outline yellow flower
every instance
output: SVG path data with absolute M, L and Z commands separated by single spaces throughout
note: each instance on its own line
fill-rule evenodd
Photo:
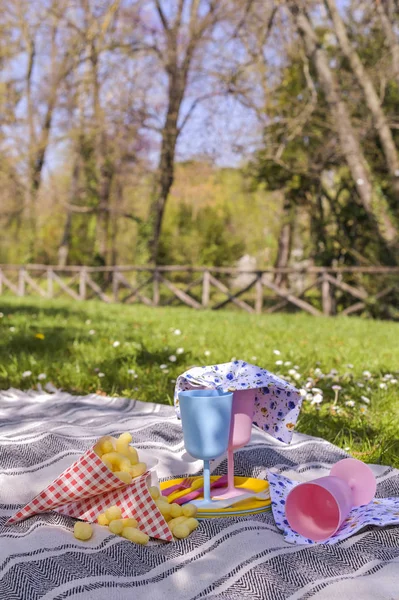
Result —
M 45 335 L 41 333 L 37 333 L 35 336 L 35 338 L 42 340 L 45 339 Z

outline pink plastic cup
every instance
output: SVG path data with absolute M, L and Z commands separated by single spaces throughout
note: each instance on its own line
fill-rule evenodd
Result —
M 217 495 L 213 496 L 214 499 L 228 498 L 243 494 L 245 490 L 234 487 L 234 450 L 244 446 L 249 442 L 251 436 L 253 419 L 255 404 L 255 389 L 235 391 L 233 395 L 232 415 L 230 427 L 229 443 L 227 456 L 228 458 L 228 484 L 226 488 L 220 490 Z
M 337 532 L 353 507 L 369 503 L 375 495 L 376 487 L 376 480 L 370 468 L 362 462 L 355 459 L 345 459 L 335 464 L 331 471 L 331 475 L 298 485 L 287 496 L 285 508 L 286 519 L 293 530 L 312 541 L 321 541 L 326 540 Z

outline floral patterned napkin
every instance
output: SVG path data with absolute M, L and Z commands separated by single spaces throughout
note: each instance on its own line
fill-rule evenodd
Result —
M 268 477 L 272 502 L 272 511 L 277 527 L 283 531 L 284 538 L 287 542 L 295 544 L 334 544 L 349 537 L 368 525 L 384 526 L 395 524 L 399 524 L 399 497 L 383 498 L 376 498 L 366 505 L 353 508 L 349 515 L 340 528 L 333 536 L 322 542 L 315 542 L 296 533 L 291 529 L 285 516 L 285 503 L 288 493 L 297 485 L 302 482 L 294 481 L 282 475 L 273 472 L 269 470 Z
M 254 424 L 268 433 L 281 442 L 290 443 L 301 406 L 302 399 L 297 389 L 287 382 L 264 369 L 241 360 L 236 360 L 231 362 L 222 364 L 202 367 L 193 367 L 179 376 L 176 382 L 174 397 L 175 406 L 178 417 L 180 417 L 178 395 L 180 391 L 195 389 L 220 389 L 226 391 L 230 391 L 250 389 L 256 389 L 255 404 Z

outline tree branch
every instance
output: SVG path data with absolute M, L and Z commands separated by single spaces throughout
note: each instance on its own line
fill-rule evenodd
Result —
M 155 4 L 161 21 L 165 31 L 169 33 L 170 29 L 169 24 L 163 11 L 163 9 L 160 3 L 160 0 L 155 0 Z

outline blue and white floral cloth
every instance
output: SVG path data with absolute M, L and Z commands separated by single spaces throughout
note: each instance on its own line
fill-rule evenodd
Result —
M 300 410 L 302 399 L 297 389 L 290 384 L 264 369 L 240 360 L 236 360 L 232 362 L 216 365 L 201 367 L 193 367 L 179 376 L 176 382 L 174 397 L 175 406 L 178 417 L 180 417 L 178 395 L 180 391 L 195 389 L 219 389 L 225 391 L 231 391 L 251 389 L 256 389 L 255 400 L 255 410 L 253 423 L 281 442 L 290 443 Z
M 399 524 L 399 497 L 383 498 L 375 498 L 369 504 L 353 508 L 347 518 L 336 533 L 325 541 L 321 542 L 315 542 L 298 534 L 291 529 L 285 515 L 285 503 L 289 492 L 301 482 L 294 481 L 280 474 L 275 473 L 269 470 L 268 474 L 268 478 L 272 503 L 272 511 L 277 527 L 283 531 L 284 538 L 287 542 L 295 544 L 334 544 L 349 537 L 365 527 L 369 525 L 382 526 Z

